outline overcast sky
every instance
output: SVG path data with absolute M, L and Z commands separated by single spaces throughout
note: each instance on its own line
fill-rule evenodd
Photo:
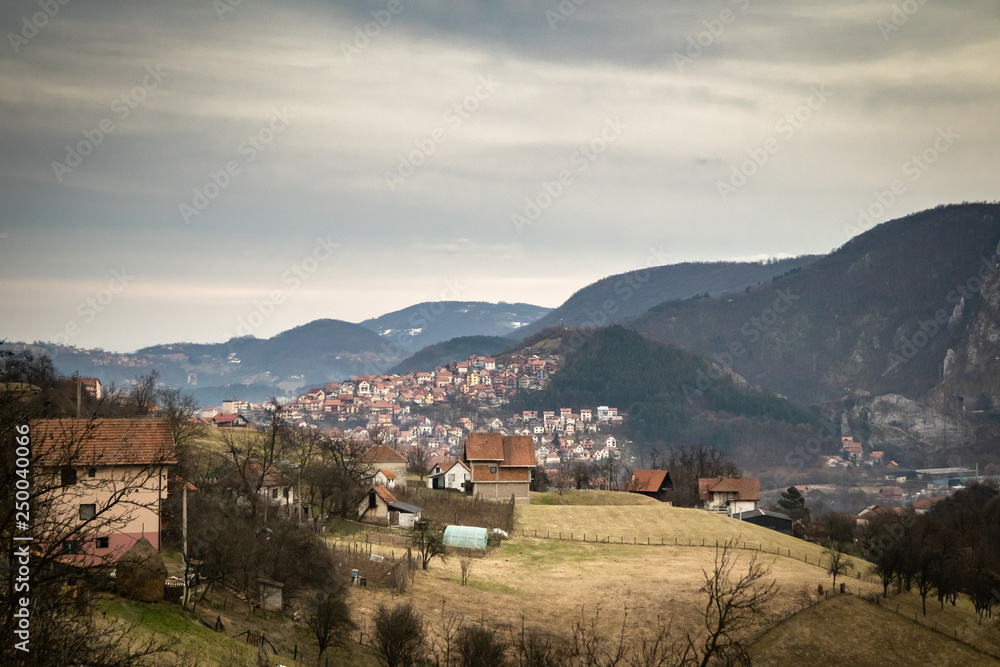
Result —
M 944 203 L 996 199 L 1000 150 L 1000 5 L 995 1 L 822 2 L 783 1 L 583 2 L 266 2 L 258 0 L 132 2 L 36 1 L 0 5 L 0 338 L 67 342 L 122 351 L 160 342 L 227 340 L 256 309 L 254 334 L 264 337 L 323 316 L 356 322 L 418 302 L 446 299 L 524 302 L 554 307 L 579 288 L 606 275 L 657 264 L 829 252 L 865 226 Z M 859 207 L 874 214 L 858 226 Z

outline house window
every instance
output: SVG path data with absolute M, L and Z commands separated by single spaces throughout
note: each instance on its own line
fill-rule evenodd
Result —
M 449 474 L 448 477 L 448 481 L 450 482 L 454 482 L 455 480 L 455 474 Z
M 109 548 L 109 537 L 98 537 L 95 541 L 96 548 L 101 549 L 105 549 Z
M 277 499 L 278 497 L 278 489 L 273 487 L 271 497 L 272 495 L 272 499 Z
M 73 540 L 67 540 L 62 543 L 62 549 L 64 554 L 73 554 L 78 553 L 77 541 Z
M 81 504 L 79 511 L 79 518 L 82 520 L 90 520 L 95 518 L 96 514 L 96 504 Z
M 490 473 L 494 474 L 497 473 L 497 466 L 491 466 L 490 469 Z
M 75 468 L 69 467 L 63 467 L 61 470 L 61 486 L 65 487 L 75 485 L 77 482 L 77 472 Z
M 289 499 L 289 495 L 290 489 L 286 486 L 283 490 L 283 497 L 286 501 L 287 500 Z
M 91 467 L 89 468 L 88 469 L 88 478 L 95 478 L 96 476 L 96 469 L 95 467 Z
M 369 509 L 374 509 L 377 507 L 376 494 L 373 490 L 369 494 Z

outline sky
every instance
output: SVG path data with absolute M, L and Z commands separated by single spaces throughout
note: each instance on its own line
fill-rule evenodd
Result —
M 779 257 L 828 252 L 875 224 L 941 204 L 996 199 L 1000 151 L 1000 3 L 984 1 L 810 2 L 799 0 L 688 0 L 666 3 L 583 0 L 528 2 L 368 2 L 217 0 L 127 3 L 39 0 L 3 2 L 0 15 L 0 339 L 55 342 L 127 352 L 159 342 L 223 342 L 253 321 L 252 333 L 262 338 L 321 317 L 358 321 L 428 300 L 520 301 L 554 308 L 585 284 L 623 271 L 676 262 Z

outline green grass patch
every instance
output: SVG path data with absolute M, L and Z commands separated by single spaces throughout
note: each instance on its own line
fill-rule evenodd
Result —
M 466 583 L 466 587 L 473 588 L 493 593 L 517 594 L 520 592 L 515 588 L 497 583 L 481 581 L 470 579 Z M 445 577 L 440 580 L 460 585 L 462 581 L 458 578 Z

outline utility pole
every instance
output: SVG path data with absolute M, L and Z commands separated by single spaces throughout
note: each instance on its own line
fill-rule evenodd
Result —
M 82 392 L 82 379 L 78 370 L 73 372 L 73 376 L 76 380 L 76 417 L 78 420 L 81 416 Z
M 184 565 L 183 580 L 184 584 L 183 589 L 183 599 L 182 608 L 186 609 L 186 605 L 188 600 L 188 578 L 189 574 L 188 543 L 187 504 L 187 481 L 181 480 L 182 484 L 182 521 L 183 557 Z

